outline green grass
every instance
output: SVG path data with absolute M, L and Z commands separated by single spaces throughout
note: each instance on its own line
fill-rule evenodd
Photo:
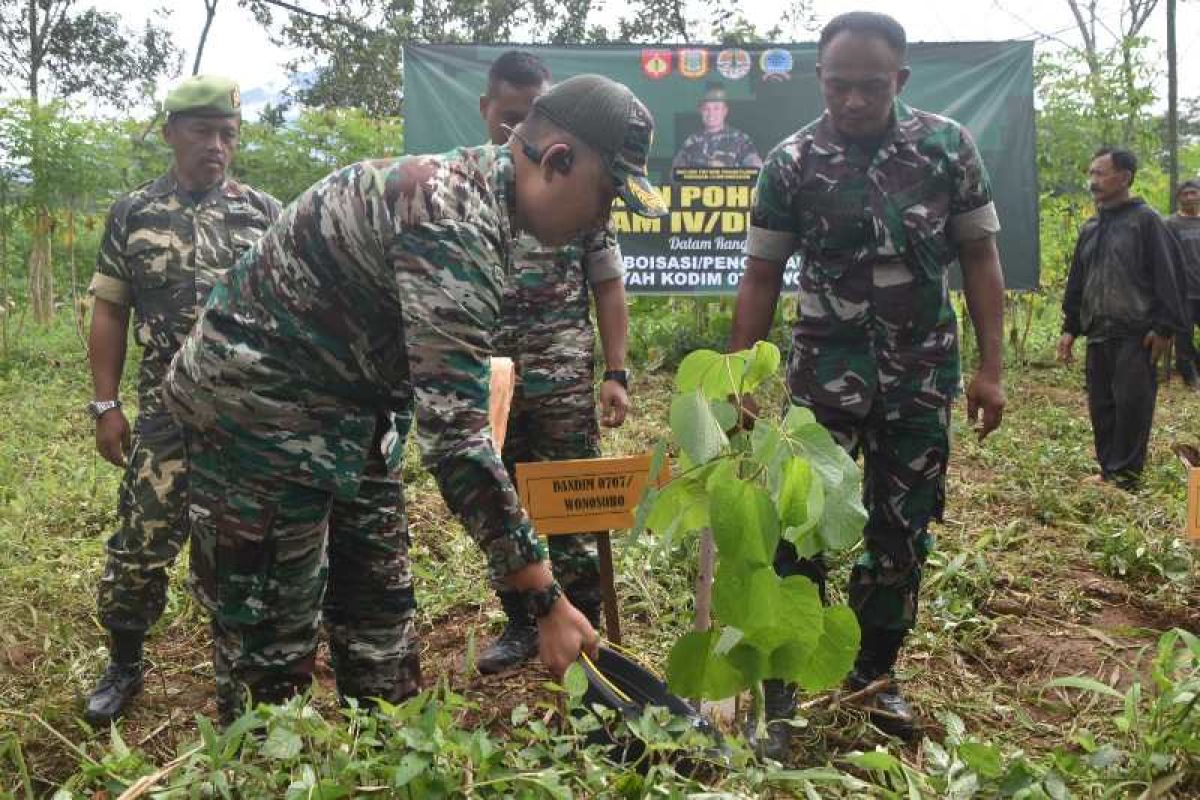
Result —
M 80 340 L 67 320 L 48 330 L 28 329 L 0 360 L 0 685 L 0 794 L 47 796 L 66 781 L 76 797 L 104 787 L 114 797 L 136 777 L 194 750 L 166 780 L 202 780 L 222 771 L 241 780 L 256 771 L 283 783 L 244 783 L 256 791 L 301 796 L 335 766 L 363 788 L 392 780 L 400 763 L 436 774 L 443 790 L 530 796 L 669 795 L 701 787 L 751 796 L 803 793 L 803 785 L 834 774 L 768 771 L 741 760 L 732 771 L 686 779 L 657 766 L 647 776 L 608 765 L 566 731 L 538 730 L 523 718 L 559 720 L 546 675 L 536 668 L 497 680 L 463 673 L 464 651 L 494 635 L 501 622 L 478 552 L 446 512 L 429 478 L 411 466 L 407 476 L 426 680 L 433 689 L 421 711 L 396 711 L 407 723 L 386 726 L 337 712 L 325 673 L 306 712 L 300 704 L 259 719 L 263 732 L 232 756 L 221 755 L 231 740 L 206 740 L 194 714 L 213 713 L 206 627 L 181 585 L 186 563 L 176 565 L 167 612 L 151 638 L 147 692 L 120 728 L 122 743 L 81 723 L 77 709 L 107 657 L 93 607 L 104 542 L 114 523 L 118 472 L 95 455 L 90 424 L 81 409 L 90 392 Z M 999 796 L 1025 776 L 1034 796 L 1052 796 L 1060 784 L 1076 796 L 1137 795 L 1152 779 L 1179 776 L 1168 790 L 1183 798 L 1197 793 L 1194 711 L 1166 733 L 1168 688 L 1187 685 L 1186 664 L 1167 671 L 1165 689 L 1152 670 L 1156 640 L 1168 628 L 1200 629 L 1192 549 L 1181 537 L 1185 499 L 1182 472 L 1167 447 L 1176 440 L 1200 441 L 1200 396 L 1185 393 L 1177 381 L 1162 391 L 1144 492 L 1132 496 L 1080 483 L 1094 468 L 1079 368 L 1012 365 L 1007 380 L 1009 407 L 1002 430 L 978 444 L 957 409 L 947 514 L 926 576 L 919 627 L 899 669 L 926 716 L 929 741 L 906 748 L 888 742 L 851 710 L 823 708 L 809 713 L 791 766 L 842 770 L 817 796 L 888 796 L 913 784 L 920 796 L 967 795 L 971 780 L 981 796 Z M 660 666 L 671 642 L 690 625 L 696 542 L 665 542 L 615 537 L 623 628 L 628 643 Z M 641 373 L 634 384 L 635 412 L 625 427 L 605 435 L 606 453 L 643 452 L 663 435 L 671 381 L 667 374 Z M 1126 692 L 1136 683 L 1144 688 L 1134 705 L 1147 711 L 1132 722 L 1117 723 L 1123 700 L 1047 685 L 1053 678 L 1085 675 Z M 1025 357 L 1034 364 L 1049 364 L 1053 313 L 1034 326 Z M 667 751 L 675 747 L 660 724 L 641 732 Z M 833 588 L 839 593 L 852 552 L 836 562 Z M 888 759 L 849 755 L 886 746 Z M 682 324 L 666 319 L 658 327 L 676 337 Z M 415 741 L 419 733 L 443 742 L 436 747 Z M 478 749 L 508 753 L 497 761 Z

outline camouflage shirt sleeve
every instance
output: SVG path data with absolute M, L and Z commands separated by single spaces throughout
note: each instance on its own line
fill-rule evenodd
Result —
M 759 173 L 745 248 L 746 255 L 777 263 L 782 267 L 794 252 L 799 238 L 798 219 L 793 210 L 792 197 L 798 171 L 796 161 L 785 145 L 780 145 L 771 152 Z
M 962 242 L 985 238 L 999 232 L 1000 225 L 993 200 L 989 176 L 979 151 L 970 133 L 961 127 L 958 151 L 952 155 L 952 170 L 955 186 L 950 205 L 950 215 L 948 221 L 948 232 L 951 241 Z
M 455 220 L 427 223 L 399 235 L 394 250 L 402 308 L 403 331 L 416 410 L 416 439 L 426 467 L 434 476 L 449 509 L 456 514 L 486 554 L 492 579 L 499 579 L 544 558 L 544 549 L 534 533 L 511 481 L 493 445 L 488 424 L 489 358 L 499 313 L 499 268 L 502 257 L 497 245 L 470 224 Z
M 95 271 L 88 290 L 92 296 L 120 306 L 131 306 L 133 301 L 132 277 L 125 258 L 125 248 L 127 237 L 127 220 L 130 203 L 129 197 L 124 197 L 112 206 L 108 214 L 97 257 Z
M 282 205 L 277 199 L 267 192 L 256 190 L 253 192 L 256 203 L 272 224 L 277 221 L 281 214 L 282 210 Z
M 582 258 L 585 277 L 591 286 L 610 280 L 622 278 L 625 273 L 622 256 L 614 223 L 610 220 L 604 228 L 585 235 L 581 243 L 583 254 Z

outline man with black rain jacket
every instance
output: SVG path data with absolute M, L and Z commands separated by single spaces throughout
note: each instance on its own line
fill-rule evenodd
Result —
M 1064 321 L 1058 348 L 1059 360 L 1070 362 L 1073 342 L 1080 335 L 1088 338 L 1085 368 L 1089 407 L 1100 474 L 1096 479 L 1131 490 L 1137 487 L 1145 461 L 1157 392 L 1156 363 L 1166 353 L 1173 336 L 1185 326 L 1179 247 L 1157 211 L 1130 193 L 1137 166 L 1136 156 L 1124 149 L 1100 148 L 1089 167 L 1089 187 L 1099 212 L 1080 231 L 1063 301 Z

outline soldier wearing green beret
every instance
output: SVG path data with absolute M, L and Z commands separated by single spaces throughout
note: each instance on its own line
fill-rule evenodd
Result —
M 119 494 L 119 526 L 107 543 L 107 560 L 99 585 L 98 616 L 110 635 L 110 663 L 87 702 L 85 717 L 94 724 L 105 724 L 121 714 L 142 686 L 142 646 L 147 629 L 160 617 L 166 601 L 167 571 L 185 540 L 187 470 L 182 434 L 163 404 L 161 388 L 168 364 L 196 319 L 197 311 L 220 276 L 251 248 L 281 210 L 274 197 L 227 177 L 240 134 L 241 108 L 238 85 L 231 79 L 216 76 L 195 76 L 182 81 L 163 102 L 167 117 L 161 133 L 173 152 L 172 166 L 161 176 L 119 198 L 110 210 L 89 292 L 96 299 L 88 344 L 95 399 L 86 407 L 96 423 L 96 446 L 104 459 L 125 470 Z M 132 433 L 118 396 L 132 309 L 136 341 L 144 348 L 138 378 L 138 412 Z

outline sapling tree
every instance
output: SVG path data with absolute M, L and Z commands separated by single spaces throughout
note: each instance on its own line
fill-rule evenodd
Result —
M 774 678 L 796 683 L 810 692 L 837 686 L 851 670 L 861 637 L 854 613 L 846 605 L 823 605 L 816 585 L 805 576 L 778 577 L 772 566 L 776 547 L 782 539 L 792 543 L 803 556 L 845 549 L 859 541 L 867 515 L 861 501 L 861 473 L 856 463 L 806 409 L 793 405 L 780 415 L 761 414 L 748 431 L 739 424 L 740 399 L 777 373 L 781 360 L 777 346 L 760 341 L 751 349 L 727 355 L 703 349 L 689 354 L 678 368 L 669 416 L 670 438 L 679 466 L 678 475 L 662 487 L 649 489 L 639 512 L 639 524 L 669 538 L 710 533 L 716 546 L 717 563 L 712 588 L 713 625 L 683 635 L 670 651 L 667 673 L 671 691 L 692 697 L 720 700 L 750 689 L 754 694 L 759 733 L 763 725 L 762 680 Z M 669 445 L 664 441 L 656 451 L 661 460 Z

